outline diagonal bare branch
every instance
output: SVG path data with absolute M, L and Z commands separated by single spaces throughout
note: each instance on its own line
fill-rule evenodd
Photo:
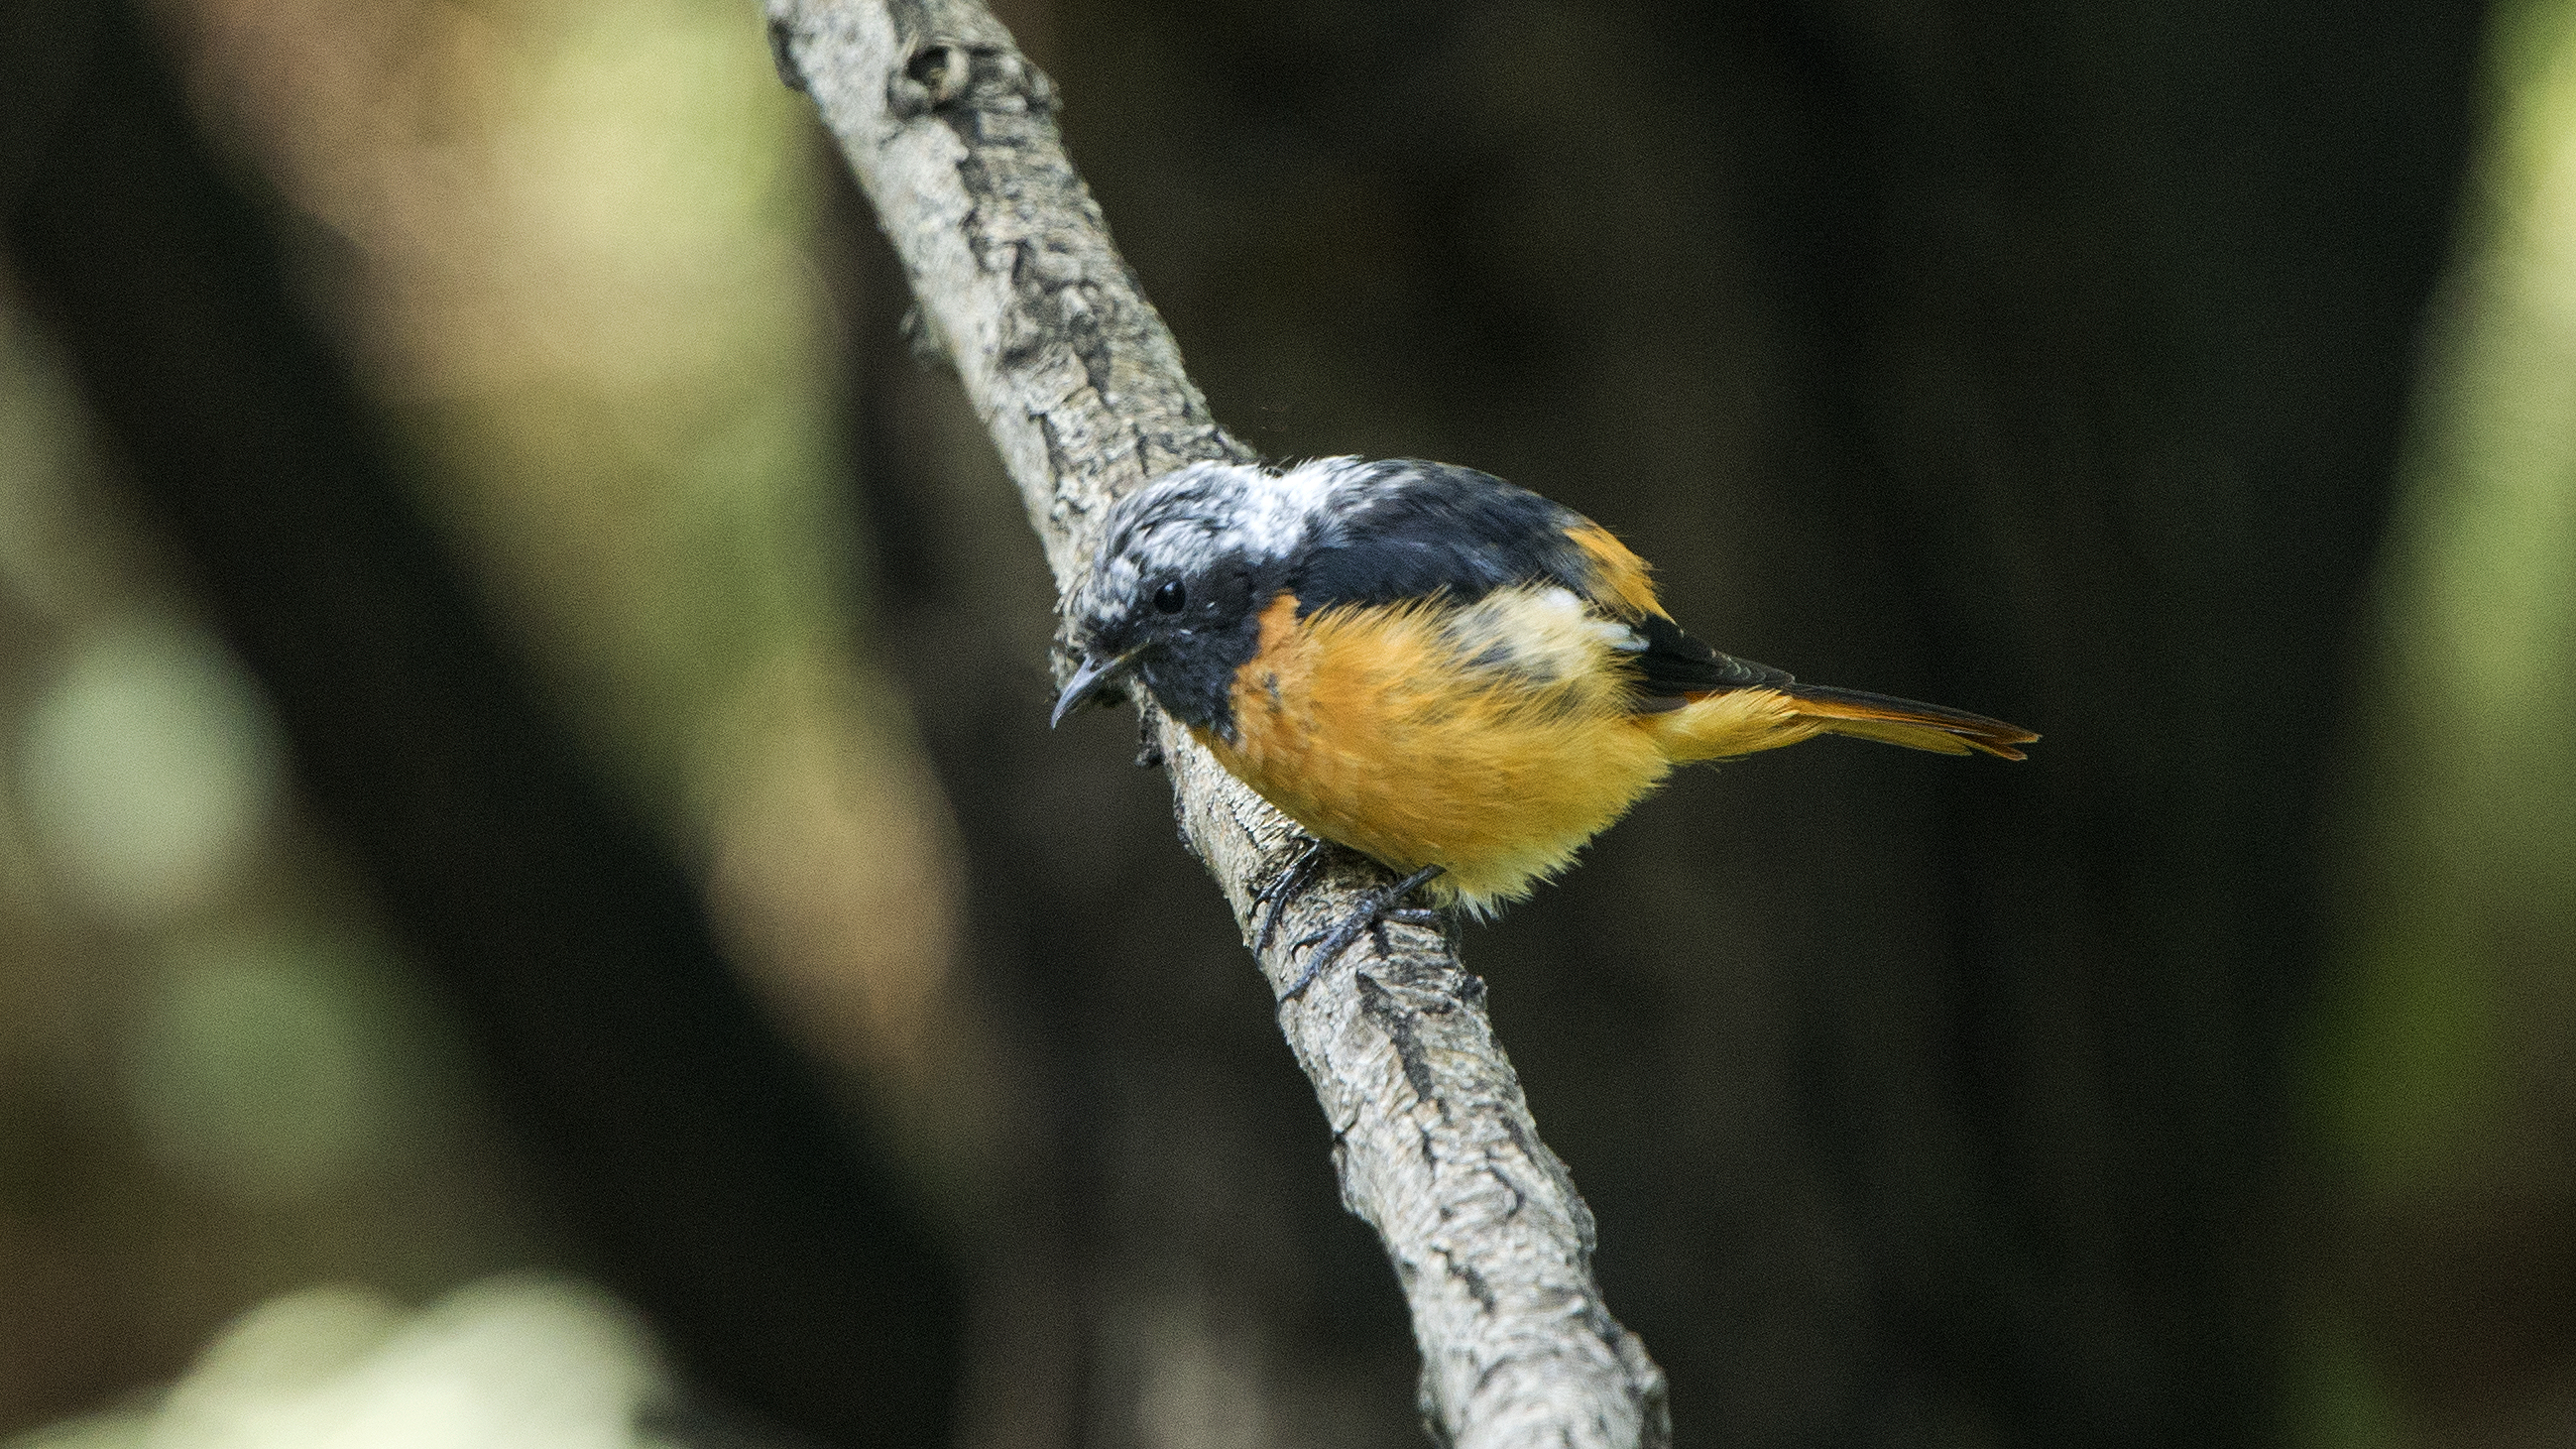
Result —
M 769 0 L 771 36 L 783 77 L 815 98 L 907 269 L 927 339 L 950 359 L 1016 482 L 1062 593 L 1086 561 L 1112 499 L 1191 460 L 1254 457 L 1218 425 L 1183 369 L 1177 346 L 1111 244 L 1102 215 L 1062 150 L 1051 85 L 975 0 Z M 1659 1449 L 1670 1440 L 1663 1379 L 1638 1338 L 1612 1318 L 1591 1275 L 1594 1223 L 1563 1165 L 1542 1141 L 1484 1009 L 1484 988 L 1435 932 L 1395 925 L 1382 955 L 1364 943 L 1278 1015 L 1333 1127 L 1344 1203 L 1376 1228 L 1401 1280 L 1424 1359 L 1419 1406 L 1435 1438 L 1463 1449 L 1560 1444 L 1569 1449 Z M 1251 943 L 1258 887 L 1289 867 L 1304 839 L 1294 826 L 1219 767 L 1191 737 L 1149 707 L 1147 724 L 1169 769 L 1184 835 L 1223 889 Z M 1298 899 L 1259 964 L 1278 993 L 1298 979 L 1300 934 L 1346 915 L 1385 874 L 1350 864 Z

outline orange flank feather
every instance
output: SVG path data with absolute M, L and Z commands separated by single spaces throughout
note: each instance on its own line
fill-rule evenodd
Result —
M 1634 616 L 1652 614 L 1669 618 L 1661 606 L 1649 578 L 1650 566 L 1606 529 L 1588 522 L 1565 531 L 1567 537 L 1592 563 L 1595 575 L 1591 592 L 1598 602 Z

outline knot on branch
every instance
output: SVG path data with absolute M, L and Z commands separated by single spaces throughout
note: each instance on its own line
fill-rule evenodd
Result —
M 773 66 L 779 79 L 788 89 L 800 93 L 809 93 L 809 86 L 801 66 L 794 53 L 795 28 L 784 15 L 771 15 L 766 22 L 766 34 Z
M 951 119 L 965 112 L 1012 114 L 1051 114 L 1057 94 L 1051 81 L 1015 49 L 1003 45 L 933 36 L 915 44 L 901 69 L 888 81 L 888 111 L 896 120 L 911 121 L 929 113 Z

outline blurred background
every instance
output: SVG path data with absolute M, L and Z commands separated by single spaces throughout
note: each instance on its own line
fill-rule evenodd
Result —
M 909 357 L 903 279 L 804 100 L 779 85 L 749 0 L 177 0 L 9 4 L 0 13 L 0 1441 L 15 1445 L 884 1444 L 1170 1449 L 1412 1445 L 1414 1350 L 1390 1270 L 1335 1197 L 1327 1128 L 1121 714 L 1045 729 L 1050 588 L 1034 539 L 955 381 Z M 1722 648 L 1817 678 L 1999 714 L 2047 735 L 2027 766 L 1951 762 L 1835 740 L 1680 778 L 1539 899 L 1465 942 L 1539 1118 L 1599 1216 L 1601 1281 L 1668 1372 L 1683 1441 L 1767 1446 L 2576 1445 L 2576 246 L 2576 5 L 1652 3 L 1018 0 L 1000 12 L 1062 92 L 1068 142 L 1221 419 L 1270 455 L 1420 455 L 1486 467 L 1595 515 L 1655 561 L 1674 613 Z

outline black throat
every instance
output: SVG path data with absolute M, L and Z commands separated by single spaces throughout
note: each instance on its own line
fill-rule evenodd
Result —
M 1266 591 L 1246 590 L 1215 618 L 1195 621 L 1190 628 L 1174 630 L 1138 655 L 1136 675 L 1166 711 L 1187 726 L 1216 734 L 1230 743 L 1237 741 L 1232 700 L 1237 673 L 1258 654 L 1260 643 L 1259 611 L 1250 605 L 1255 597 L 1265 605 L 1278 594 L 1276 588 Z

